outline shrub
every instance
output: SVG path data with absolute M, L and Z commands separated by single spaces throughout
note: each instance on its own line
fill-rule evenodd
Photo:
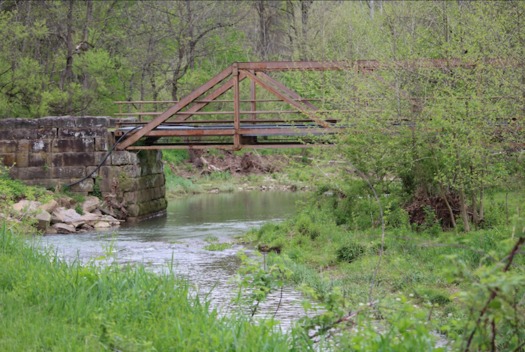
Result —
M 355 242 L 351 242 L 344 245 L 340 247 L 337 251 L 337 259 L 340 261 L 351 263 L 356 260 L 365 253 L 365 247 L 360 244 Z

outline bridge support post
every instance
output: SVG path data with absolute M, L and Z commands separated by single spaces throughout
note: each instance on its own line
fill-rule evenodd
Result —
M 234 103 L 233 101 L 234 107 L 234 150 L 241 150 L 240 127 L 240 95 L 239 78 L 239 74 L 238 65 L 234 63 L 232 73 L 234 81 Z

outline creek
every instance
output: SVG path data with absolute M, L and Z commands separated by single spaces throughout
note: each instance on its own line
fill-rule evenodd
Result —
M 224 194 L 206 194 L 189 196 L 170 200 L 166 217 L 158 218 L 108 231 L 68 235 L 55 235 L 43 237 L 43 246 L 52 247 L 58 256 L 68 261 L 79 260 L 84 263 L 93 262 L 103 265 L 115 262 L 122 264 L 142 264 L 152 270 L 160 272 L 171 267 L 176 274 L 188 279 L 198 295 L 211 301 L 212 305 L 222 313 L 228 313 L 233 309 L 232 299 L 239 293 L 233 280 L 240 263 L 237 252 L 242 250 L 253 256 L 255 250 L 236 245 L 221 251 L 211 251 L 204 248 L 211 243 L 230 242 L 250 229 L 259 227 L 267 222 L 278 222 L 295 213 L 297 202 L 304 198 L 304 194 L 288 192 L 239 192 Z M 300 293 L 286 286 L 281 297 L 281 292 L 273 292 L 260 308 L 257 317 L 270 318 L 276 313 L 275 318 L 280 321 L 281 327 L 286 330 L 293 321 L 304 314 L 301 303 L 304 299 Z

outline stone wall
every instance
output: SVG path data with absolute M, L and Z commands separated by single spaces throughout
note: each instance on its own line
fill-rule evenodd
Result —
M 8 167 L 12 177 L 31 185 L 39 185 L 53 189 L 63 189 L 70 185 L 68 190 L 85 195 L 94 195 L 104 199 L 108 211 L 119 217 L 129 221 L 140 220 L 165 213 L 167 204 L 165 196 L 165 182 L 160 151 L 142 151 L 138 152 L 114 151 L 107 156 L 115 141 L 110 129 L 114 127 L 112 118 L 106 117 L 66 117 L 48 117 L 36 119 L 0 119 L 0 163 Z

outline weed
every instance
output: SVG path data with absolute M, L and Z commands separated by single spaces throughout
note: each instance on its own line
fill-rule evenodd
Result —
M 232 244 L 230 243 L 212 243 L 210 244 L 205 246 L 204 249 L 210 251 L 222 251 L 228 249 L 232 247 Z
M 351 263 L 356 260 L 360 257 L 365 253 L 365 247 L 358 243 L 354 242 L 349 243 L 344 245 L 337 249 L 337 259 L 344 262 Z
M 208 243 L 217 243 L 219 240 L 217 236 L 211 235 L 209 235 L 205 237 L 204 241 Z

